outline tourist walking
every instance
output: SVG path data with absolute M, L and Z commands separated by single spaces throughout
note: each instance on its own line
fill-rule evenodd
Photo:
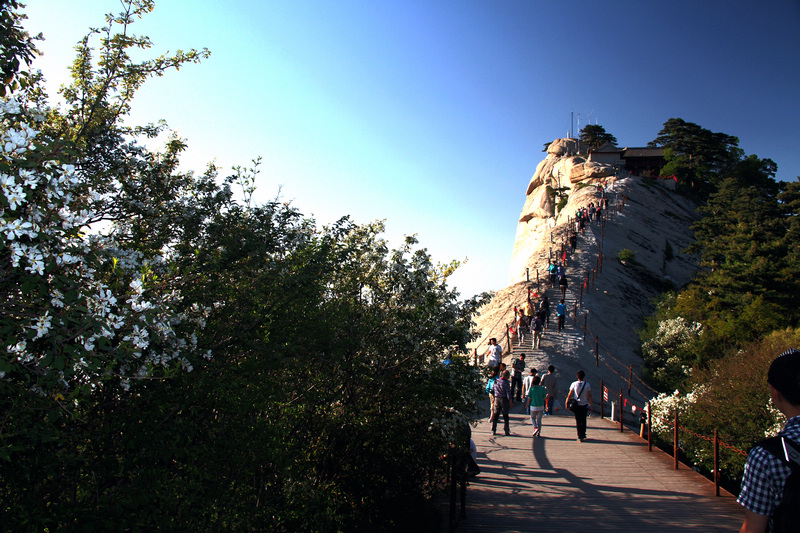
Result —
M 518 346 L 521 346 L 524 341 L 526 331 L 528 327 L 527 322 L 521 309 L 517 310 L 515 307 L 515 323 L 516 331 L 518 342 Z
M 533 378 L 532 386 L 528 392 L 527 399 L 527 405 L 530 410 L 530 417 L 533 428 L 532 436 L 535 437 L 540 435 L 542 421 L 542 417 L 545 406 L 546 389 L 540 385 L 540 379 L 538 375 Z
M 529 389 L 532 385 L 533 378 L 537 375 L 537 370 L 531 367 L 529 375 L 525 376 L 523 380 L 523 384 L 522 395 L 523 398 L 527 398 Z M 526 408 L 526 414 L 529 414 L 529 409 Z
M 549 327 L 550 305 L 549 298 L 545 295 L 542 300 L 540 304 L 540 309 L 543 313 L 546 328 Z
M 538 312 L 533 320 L 533 324 L 532 328 L 533 332 L 533 339 L 532 348 L 535 349 L 539 348 L 540 343 L 544 328 L 544 323 L 539 313 Z
M 540 385 L 546 390 L 545 407 L 545 415 L 553 415 L 555 402 L 557 397 L 557 378 L 555 374 L 555 367 L 552 365 L 548 365 L 548 373 L 542 376 Z
M 523 305 L 524 318 L 526 322 L 529 329 L 530 329 L 532 319 L 534 313 L 531 299 L 529 294 L 528 297 Z
M 559 286 L 561 290 L 561 294 L 562 298 L 565 298 L 565 295 L 568 284 L 566 275 L 563 275 L 559 277 Z
M 494 385 L 499 375 L 499 368 L 494 370 L 493 370 L 488 379 L 487 384 L 485 388 L 486 393 L 489 397 L 490 405 L 490 422 L 494 415 Z
M 511 391 L 511 387 L 509 382 L 510 372 L 507 370 L 501 374 L 499 379 L 495 382 L 493 391 L 494 393 L 494 404 L 492 416 L 492 434 L 496 436 L 496 430 L 499 417 L 502 414 L 504 421 L 504 432 L 506 436 L 510 435 L 509 415 L 509 411 L 513 404 Z
M 578 440 L 582 442 L 586 439 L 586 434 L 587 416 L 589 411 L 593 410 L 592 403 L 591 387 L 585 380 L 585 373 L 582 369 L 577 372 L 577 380 L 571 384 L 568 395 L 565 401 L 565 405 L 569 408 L 571 405 L 569 400 L 573 398 L 577 401 L 571 406 L 575 416 L 577 433 Z
M 489 358 L 487 365 L 490 369 L 497 369 L 502 361 L 502 347 L 497 344 L 496 338 L 489 338 L 489 347 L 486 353 Z
M 564 328 L 565 317 L 566 313 L 566 306 L 563 298 L 562 298 L 556 308 L 558 327 L 558 333 Z
M 513 374 L 511 384 L 512 391 L 515 401 L 521 402 L 523 374 L 525 367 L 525 354 L 521 353 L 519 357 L 512 362 L 512 368 Z
M 787 423 L 777 436 L 761 442 L 750 450 L 745 468 L 737 501 L 745 508 L 744 522 L 740 531 L 744 533 L 772 531 L 797 531 L 799 527 L 791 507 L 778 507 L 787 495 L 791 494 L 791 489 L 785 490 L 788 478 L 797 468 L 800 455 L 800 350 L 791 349 L 782 353 L 772 362 L 768 371 L 767 378 L 772 405 L 785 415 Z

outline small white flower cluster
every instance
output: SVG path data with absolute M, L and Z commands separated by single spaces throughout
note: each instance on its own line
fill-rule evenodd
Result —
M 210 309 L 184 304 L 179 293 L 162 285 L 168 276 L 161 257 L 145 259 L 141 253 L 124 249 L 109 236 L 85 234 L 85 225 L 92 215 L 84 206 L 89 204 L 78 189 L 82 178 L 73 166 L 57 162 L 38 138 L 38 133 L 26 123 L 41 120 L 44 112 L 28 110 L 18 99 L 0 99 L 0 159 L 6 171 L 0 174 L 0 261 L 16 272 L 11 278 L 18 286 L 1 288 L 7 306 L 20 311 L 0 318 L 0 325 L 11 331 L 10 344 L 4 347 L 19 371 L 58 376 L 53 381 L 65 386 L 85 384 L 93 387 L 110 376 L 120 376 L 122 388 L 130 387 L 130 379 L 150 376 L 159 367 L 177 365 L 190 372 L 193 366 L 185 356 L 197 350 L 197 331 L 203 327 Z M 98 273 L 98 266 L 112 265 L 116 273 L 111 287 Z M 68 354 L 71 361 L 63 361 L 54 370 L 48 366 L 54 354 Z M 158 288 L 150 282 L 146 272 L 151 272 L 160 279 Z M 0 379 L 9 379 L 9 372 L 3 371 Z
M 469 418 L 459 411 L 451 407 L 445 407 L 442 416 L 432 419 L 429 424 L 428 431 L 433 432 L 438 432 L 440 436 L 450 442 L 454 442 L 458 434 L 458 429 L 469 423 Z
M 652 429 L 657 433 L 665 433 L 673 430 L 675 412 L 678 411 L 679 420 L 698 400 L 702 395 L 705 389 L 699 388 L 685 395 L 676 390 L 671 394 L 662 393 L 650 401 L 652 422 Z
M 776 408 L 770 398 L 767 403 L 767 408 L 773 422 L 771 427 L 766 430 L 764 436 L 766 439 L 777 435 L 783 428 L 787 421 L 786 416 Z
M 671 373 L 677 372 L 685 376 L 689 375 L 691 371 L 690 366 L 684 364 L 678 355 L 679 351 L 686 348 L 703 333 L 704 329 L 702 324 L 695 322 L 690 322 L 681 317 L 676 317 L 659 322 L 658 328 L 654 337 L 644 342 L 641 349 L 645 358 L 655 369 L 654 376 L 664 378 Z

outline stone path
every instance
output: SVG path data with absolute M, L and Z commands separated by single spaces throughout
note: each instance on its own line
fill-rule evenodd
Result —
M 466 518 L 458 525 L 457 532 L 543 532 L 644 531 L 648 533 L 683 531 L 738 531 L 743 515 L 733 496 L 723 491 L 721 497 L 714 497 L 714 484 L 684 465 L 673 471 L 672 458 L 659 451 L 648 452 L 646 442 L 627 430 L 621 434 L 618 425 L 595 416 L 589 417 L 587 441 L 577 442 L 573 416 L 565 414 L 543 418 L 542 436 L 532 439 L 530 420 L 516 403 L 511 416 L 511 436 L 503 436 L 500 423 L 497 436 L 492 436 L 486 416 L 473 431 L 481 474 L 472 479 L 467 491 Z

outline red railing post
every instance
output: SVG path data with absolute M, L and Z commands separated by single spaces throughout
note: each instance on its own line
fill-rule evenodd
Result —
M 628 390 L 628 394 L 629 398 L 631 394 L 632 382 L 632 373 L 633 375 L 632 368 L 632 363 L 630 366 L 629 383 Z
M 623 398 L 622 389 L 620 389 L 619 396 L 619 416 L 620 432 L 624 432 L 623 419 Z
M 595 337 L 596 350 L 596 367 L 599 367 L 599 337 Z
M 601 379 L 600 390 L 600 419 L 603 419 L 604 401 L 604 386 L 603 379 Z
M 647 426 L 648 436 L 648 451 L 652 453 L 652 439 L 651 435 L 652 435 L 651 425 L 652 421 L 651 408 L 651 404 L 648 400 L 647 406 L 648 414 Z
M 673 464 L 674 462 L 674 470 L 678 470 L 678 434 L 679 430 L 678 415 L 678 411 L 676 407 L 674 418 L 674 441 L 673 445 L 674 459 Z
M 713 472 L 715 488 L 715 495 L 718 496 L 720 495 L 720 490 L 719 483 L 720 479 L 719 470 L 719 446 L 718 431 L 716 428 L 714 431 L 714 472 Z

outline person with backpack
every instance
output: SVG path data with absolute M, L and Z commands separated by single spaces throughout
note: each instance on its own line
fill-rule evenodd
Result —
M 512 365 L 513 374 L 511 384 L 512 394 L 517 402 L 521 402 L 523 374 L 525 367 L 525 354 L 521 353 L 519 357 L 513 360 Z
M 533 331 L 533 339 L 532 348 L 534 349 L 539 348 L 541 340 L 542 335 L 544 330 L 544 322 L 541 313 L 537 313 L 533 321 L 532 329 Z
M 541 386 L 545 388 L 546 392 L 545 405 L 545 409 L 544 414 L 549 416 L 554 414 L 554 406 L 557 394 L 557 377 L 555 374 L 555 367 L 552 365 L 548 365 L 548 373 L 541 377 Z
M 545 324 L 545 328 L 549 327 L 550 307 L 549 297 L 545 295 L 542 300 L 540 304 L 540 309 L 543 313 Z
M 787 423 L 777 436 L 759 443 L 750 450 L 741 484 L 741 489 L 737 500 L 745 509 L 744 521 L 740 531 L 744 533 L 798 531 L 800 523 L 800 350 L 789 349 L 778 356 L 769 367 L 767 378 L 772 404 L 787 417 Z
M 563 276 L 560 276 L 558 281 L 561 292 L 562 299 L 565 298 L 565 294 L 568 286 L 568 283 L 566 275 L 561 275 Z

